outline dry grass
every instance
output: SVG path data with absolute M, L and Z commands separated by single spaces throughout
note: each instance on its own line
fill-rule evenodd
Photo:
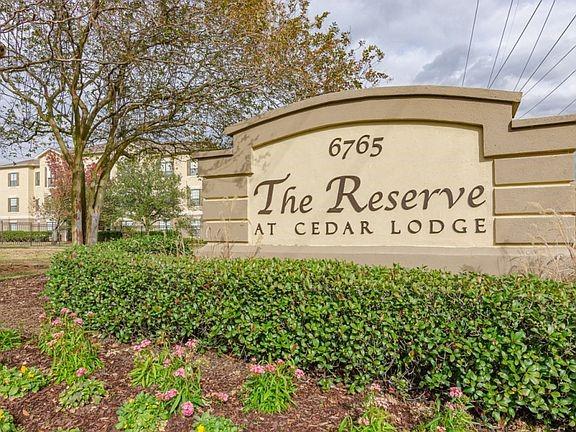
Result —
M 0 280 L 10 279 L 25 276 L 40 274 L 47 270 L 52 256 L 56 253 L 62 250 L 65 246 L 53 246 L 49 244 L 33 245 L 31 246 L 27 244 L 19 245 L 12 245 L 0 244 Z

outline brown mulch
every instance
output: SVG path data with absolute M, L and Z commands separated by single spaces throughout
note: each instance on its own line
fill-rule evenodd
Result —
M 225 403 L 213 403 L 211 408 L 215 414 L 228 417 L 249 432 L 284 431 L 297 432 L 334 431 L 345 416 L 357 417 L 361 412 L 363 395 L 350 395 L 343 387 L 337 386 L 325 392 L 311 379 L 299 382 L 293 407 L 283 414 L 267 415 L 253 412 L 244 414 L 238 394 L 247 375 L 247 364 L 235 358 L 210 352 L 202 354 L 202 386 L 205 396 L 215 392 L 228 392 L 231 398 Z M 124 402 L 138 393 L 139 389 L 131 387 L 128 375 L 132 365 L 132 351 L 130 346 L 107 340 L 102 342 L 101 357 L 105 366 L 92 376 L 104 382 L 109 395 L 98 405 L 80 408 L 73 412 L 61 410 L 58 404 L 59 393 L 63 390 L 64 384 L 52 384 L 38 392 L 16 400 L 0 399 L 0 403 L 14 416 L 17 424 L 23 426 L 27 432 L 54 432 L 58 427 L 67 428 L 79 427 L 83 432 L 98 431 L 114 431 L 117 420 L 116 411 Z M 0 282 L 0 324 L 21 330 L 27 339 L 23 346 L 0 354 L 0 363 L 15 367 L 24 364 L 38 367 L 48 372 L 51 361 L 35 347 L 35 336 L 39 330 L 44 299 L 40 296 L 46 277 L 38 276 Z M 387 399 L 391 420 L 401 429 L 410 429 L 421 420 L 422 403 L 404 402 L 388 394 Z M 193 421 L 178 415 L 170 419 L 166 432 L 191 431 Z

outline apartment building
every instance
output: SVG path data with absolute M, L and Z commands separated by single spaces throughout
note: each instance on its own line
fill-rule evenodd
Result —
M 52 229 L 53 221 L 43 219 L 37 212 L 37 208 L 42 205 L 46 197 L 50 195 L 50 190 L 52 186 L 52 175 L 47 163 L 47 156 L 55 150 L 46 150 L 33 159 L 24 160 L 6 164 L 0 165 L 0 230 L 27 230 L 34 225 L 41 224 L 46 225 L 46 229 Z M 160 162 L 161 169 L 165 175 L 177 174 L 181 177 L 182 188 L 186 193 L 186 198 L 182 203 L 184 214 L 192 218 L 193 231 L 199 234 L 202 212 L 202 204 L 201 200 L 202 180 L 198 175 L 197 164 L 196 160 L 182 156 L 171 158 L 162 158 Z M 168 229 L 172 227 L 172 221 L 159 223 L 158 228 L 163 229 Z M 120 223 L 124 226 L 132 226 L 137 225 L 126 217 Z M 117 172 L 113 169 L 112 176 Z

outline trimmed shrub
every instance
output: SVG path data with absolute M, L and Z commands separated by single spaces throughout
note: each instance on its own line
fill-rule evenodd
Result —
M 51 239 L 52 231 L 3 231 L 0 235 L 1 240 L 5 242 L 49 242 Z
M 65 306 L 85 316 L 92 311 L 88 325 L 125 341 L 141 337 L 178 341 L 193 337 L 201 339 L 203 344 L 246 358 L 254 357 L 260 361 L 284 357 L 318 374 L 342 380 L 355 389 L 375 380 L 407 379 L 414 389 L 428 389 L 443 395 L 450 386 L 460 386 L 481 411 L 497 419 L 529 414 L 546 421 L 574 425 L 576 421 L 576 292 L 573 285 L 523 276 L 497 277 L 472 273 L 454 274 L 434 270 L 372 267 L 334 261 L 261 259 L 243 260 L 198 260 L 157 255 L 130 254 L 117 249 L 76 247 L 60 254 L 54 259 L 46 292 L 56 310 Z
M 123 233 L 120 231 L 99 231 L 98 234 L 98 239 L 97 237 L 98 242 L 104 242 L 116 240 L 120 239 L 123 237 Z
M 184 238 L 172 233 L 161 233 L 161 235 L 151 235 L 143 234 L 117 240 L 96 245 L 95 247 L 107 251 L 113 250 L 133 254 L 152 254 L 175 255 L 188 255 L 193 253 L 193 247 L 198 244 L 196 240 Z

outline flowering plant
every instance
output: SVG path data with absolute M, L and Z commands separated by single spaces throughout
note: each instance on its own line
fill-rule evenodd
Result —
M 264 365 L 253 364 L 249 365 L 250 375 L 243 385 L 242 393 L 244 406 L 245 411 L 258 411 L 266 413 L 278 413 L 286 410 L 292 402 L 292 397 L 296 389 L 294 381 L 297 377 L 301 379 L 304 377 L 304 372 L 290 364 L 283 361 L 277 361 L 275 364 L 271 363 Z
M 121 406 L 117 412 L 118 416 L 118 422 L 115 429 L 123 430 L 130 432 L 156 432 L 163 429 L 170 415 L 163 402 L 154 396 L 144 392 L 141 392 L 134 398 L 128 401 Z
M 350 417 L 345 418 L 339 426 L 338 432 L 395 432 L 397 428 L 389 422 L 389 416 L 386 410 L 388 404 L 388 400 L 386 396 L 382 394 L 382 389 L 381 385 L 377 383 L 373 383 L 369 387 L 364 403 L 364 409 L 362 415 L 355 421 Z
M 131 380 L 133 385 L 154 389 L 156 397 L 165 405 L 170 414 L 177 412 L 182 406 L 188 402 L 195 405 L 204 405 L 201 393 L 200 382 L 201 374 L 198 362 L 195 358 L 195 351 L 196 343 L 188 343 L 184 345 L 176 345 L 172 347 L 162 347 L 158 349 L 147 339 L 133 346 L 135 352 L 133 369 L 130 373 Z
M 37 392 L 48 384 L 48 380 L 39 369 L 23 365 L 19 368 L 9 368 L 4 365 L 0 365 L 0 396 L 7 398 L 16 398 L 21 397 L 30 392 Z
M 41 329 L 39 346 L 41 351 L 49 355 L 52 359 L 52 372 L 58 383 L 64 381 L 70 384 L 101 367 L 102 363 L 98 356 L 98 348 L 93 342 L 91 336 L 83 327 L 84 321 L 67 308 L 62 308 L 59 315 L 43 325 Z
M 231 420 L 224 417 L 216 416 L 208 412 L 204 412 L 201 416 L 197 416 L 195 420 L 196 420 L 193 426 L 193 432 L 239 432 L 240 428 L 234 424 Z
M 18 432 L 18 429 L 16 427 L 14 423 L 14 419 L 10 413 L 6 410 L 1 407 L 0 408 L 0 432 Z

